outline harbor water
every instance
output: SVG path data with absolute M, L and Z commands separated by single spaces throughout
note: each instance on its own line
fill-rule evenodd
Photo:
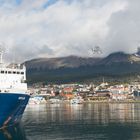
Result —
M 0 135 L 0 140 L 140 140 L 140 103 L 87 103 L 79 104 L 59 103 L 57 104 L 52 104 L 32 105 L 28 105 L 22 118 L 21 124 L 4 129 L 6 130 L 1 130 Z

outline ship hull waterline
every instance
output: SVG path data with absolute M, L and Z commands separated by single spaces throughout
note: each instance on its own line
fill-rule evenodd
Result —
M 27 94 L 15 93 L 0 93 L 0 129 L 1 129 L 8 126 L 13 125 L 19 122 L 20 121 L 26 107 L 26 106 L 28 103 L 30 97 L 31 96 Z

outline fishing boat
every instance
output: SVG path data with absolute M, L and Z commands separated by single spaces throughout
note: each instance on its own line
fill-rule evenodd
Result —
M 26 80 L 26 69 L 24 65 L 14 64 L 6 66 L 2 60 L 3 52 L 0 48 L 0 128 L 1 128 L 12 125 L 15 123 L 17 123 L 20 121 L 27 104 L 30 97 L 30 96 L 27 92 L 27 83 L 25 82 Z

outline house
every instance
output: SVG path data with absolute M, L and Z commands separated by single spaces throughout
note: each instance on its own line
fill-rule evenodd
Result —
M 112 94 L 111 98 L 114 100 L 120 100 L 118 101 L 122 100 L 126 100 L 127 98 L 127 94 Z
M 108 90 L 99 90 L 94 93 L 99 97 L 108 97 L 109 99 L 110 95 L 110 91 Z

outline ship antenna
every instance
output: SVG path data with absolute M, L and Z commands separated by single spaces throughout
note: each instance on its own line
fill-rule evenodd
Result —
M 0 64 L 1 66 L 3 62 L 2 57 L 3 59 L 3 51 L 1 47 L 0 48 Z

